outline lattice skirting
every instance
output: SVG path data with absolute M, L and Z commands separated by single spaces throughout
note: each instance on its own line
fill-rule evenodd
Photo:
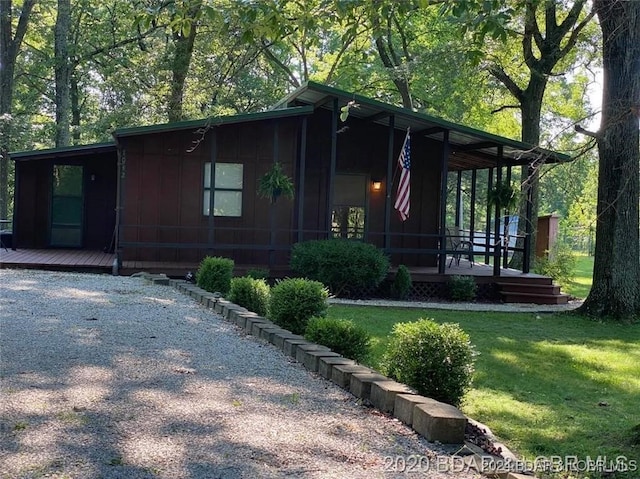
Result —
M 414 282 L 407 300 L 420 301 L 450 300 L 448 284 L 445 282 Z M 376 288 L 371 288 L 347 291 L 343 292 L 339 297 L 353 299 L 393 299 L 391 292 L 391 286 L 392 282 L 389 280 L 385 280 Z M 477 284 L 476 301 L 485 302 L 500 302 L 500 297 L 497 286 L 490 283 Z

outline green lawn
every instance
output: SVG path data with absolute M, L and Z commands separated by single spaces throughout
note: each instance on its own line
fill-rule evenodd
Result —
M 539 456 L 602 456 L 615 457 L 621 455 L 640 461 L 639 432 L 631 429 L 640 423 L 640 325 L 605 324 L 566 314 L 459 312 L 449 311 L 331 305 L 329 312 L 330 317 L 351 319 L 367 328 L 374 337 L 373 353 L 369 362 L 372 367 L 379 368 L 387 337 L 395 323 L 415 320 L 421 317 L 430 317 L 439 322 L 457 322 L 469 335 L 478 352 L 473 390 L 466 395 L 462 408 L 466 414 L 486 424 L 513 450 L 530 459 Z M 640 477 L 639 471 L 627 477 Z
M 575 270 L 575 276 L 573 280 L 570 284 L 563 288 L 563 291 L 577 298 L 583 299 L 587 297 L 592 284 L 592 279 L 594 259 L 592 256 L 582 255 L 577 255 L 576 258 L 577 258 Z

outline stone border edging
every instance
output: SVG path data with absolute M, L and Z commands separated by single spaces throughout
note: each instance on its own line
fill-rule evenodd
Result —
M 383 299 L 373 299 L 367 300 L 336 298 L 329 298 L 329 304 L 344 305 L 393 307 L 404 308 L 446 310 L 450 311 L 503 312 L 532 313 L 553 313 L 558 312 L 571 311 L 579 307 L 584 302 L 581 300 L 573 300 L 566 304 L 554 305 L 541 305 L 529 303 L 485 303 L 463 302 L 444 302 L 422 301 L 407 301 Z
M 486 426 L 469 419 L 458 409 L 453 406 L 417 394 L 407 386 L 390 379 L 376 371 L 344 357 L 324 346 L 312 343 L 264 318 L 215 294 L 210 293 L 187 281 L 170 279 L 165 275 L 137 274 L 153 284 L 169 285 L 215 312 L 250 335 L 268 342 L 303 365 L 307 369 L 331 381 L 366 403 L 404 423 L 430 442 L 464 445 L 458 453 L 464 450 L 467 454 L 464 459 L 465 463 L 474 469 L 488 476 L 504 479 L 532 479 L 531 475 L 487 470 L 478 465 L 488 458 L 495 460 L 501 459 L 490 455 L 478 447 L 464 441 L 467 421 L 486 430 Z M 503 457 L 515 460 L 515 456 L 501 443 Z

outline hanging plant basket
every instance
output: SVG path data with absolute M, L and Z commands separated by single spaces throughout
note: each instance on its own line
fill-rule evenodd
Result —
M 489 191 L 488 198 L 488 202 L 490 206 L 498 206 L 499 209 L 504 209 L 508 211 L 516 207 L 519 202 L 519 193 L 508 183 L 502 182 L 497 184 Z
M 260 178 L 258 188 L 258 196 L 268 199 L 274 204 L 279 196 L 284 196 L 291 199 L 294 197 L 294 189 L 293 182 L 282 170 L 281 164 L 279 162 L 275 162 L 267 173 L 266 173 Z

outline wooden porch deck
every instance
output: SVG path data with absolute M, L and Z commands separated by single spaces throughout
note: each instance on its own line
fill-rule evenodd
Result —
M 0 251 L 0 268 L 9 268 L 32 269 L 62 271 L 78 271 L 102 273 L 111 273 L 116 255 L 99 251 L 56 249 L 2 249 Z
M 113 266 L 117 256 L 112 253 L 105 253 L 101 251 L 63 249 L 19 249 L 15 250 L 1 248 L 0 253 L 0 268 L 28 269 L 105 273 L 113 273 Z M 187 271 L 196 271 L 199 264 L 139 261 L 127 261 L 119 271 L 119 275 L 130 275 L 137 272 L 144 271 L 152 273 L 163 273 L 175 277 L 184 277 Z
M 61 249 L 19 249 L 15 250 L 2 248 L 0 252 L 0 268 L 46 269 L 47 270 L 112 272 L 115 254 L 94 251 Z M 474 263 L 472 268 L 467 260 L 461 259 L 460 264 L 453 264 L 445 268 L 445 277 L 438 275 L 438 267 L 409 267 L 413 280 L 422 281 L 446 281 L 446 276 L 457 275 L 467 275 L 476 277 L 495 281 L 492 266 L 481 263 Z M 173 277 L 183 277 L 189 271 L 195 272 L 199 265 L 195 263 L 140 261 L 125 261 L 119 271 L 120 275 L 128 275 L 142 271 L 153 273 L 163 273 Z M 531 273 L 524 274 L 520 271 L 511 269 L 501 269 L 501 278 L 508 279 L 517 278 L 541 279 L 546 277 Z M 285 268 L 279 268 L 271 273 L 278 277 L 292 274 Z M 263 268 L 265 265 L 237 265 L 237 272 L 252 268 Z
M 414 285 L 426 286 L 445 283 L 451 275 L 465 275 L 474 277 L 478 285 L 485 285 L 491 288 L 497 285 L 504 302 L 534 302 L 540 304 L 553 304 L 566 303 L 568 297 L 560 293 L 559 287 L 553 284 L 551 278 L 531 273 L 524 274 L 520 271 L 511 269 L 501 269 L 499 277 L 493 275 L 493 266 L 477 263 L 472 266 L 464 259 L 458 264 L 447 265 L 444 276 L 439 274 L 437 267 L 409 267 Z M 0 269 L 5 268 L 102 273 L 112 274 L 115 255 L 98 251 L 54 249 L 22 249 L 14 250 L 1 248 L 0 253 Z M 183 278 L 188 271 L 196 272 L 198 263 L 153 262 L 143 261 L 125 261 L 119 271 L 120 275 L 130 275 L 137 272 L 162 273 L 175 278 Z M 285 277 L 292 274 L 286 267 L 269 271 L 273 277 Z M 248 269 L 262 265 L 237 265 L 235 274 L 243 274 Z M 391 277 L 396 272 L 392 268 Z
M 438 274 L 438 270 L 437 266 L 431 267 L 409 267 L 413 280 L 424 281 L 447 281 L 448 276 L 458 275 L 473 276 L 477 282 L 493 282 L 497 279 L 509 281 L 522 279 L 535 280 L 548 280 L 548 278 L 534 273 L 524 273 L 518 270 L 506 268 L 500 268 L 500 277 L 494 276 L 493 266 L 482 263 L 474 263 L 472 267 L 467 260 L 461 259 L 459 265 L 453 264 L 449 267 L 448 262 L 443 276 Z
M 116 255 L 112 253 L 106 253 L 99 251 L 64 249 L 19 249 L 15 250 L 0 248 L 0 268 L 11 268 L 68 271 L 106 273 L 112 273 Z M 147 261 L 125 261 L 119 272 L 122 275 L 130 275 L 136 272 L 144 271 L 154 273 L 163 273 L 173 277 L 184 277 L 187 271 L 197 271 L 198 263 L 153 262 Z

